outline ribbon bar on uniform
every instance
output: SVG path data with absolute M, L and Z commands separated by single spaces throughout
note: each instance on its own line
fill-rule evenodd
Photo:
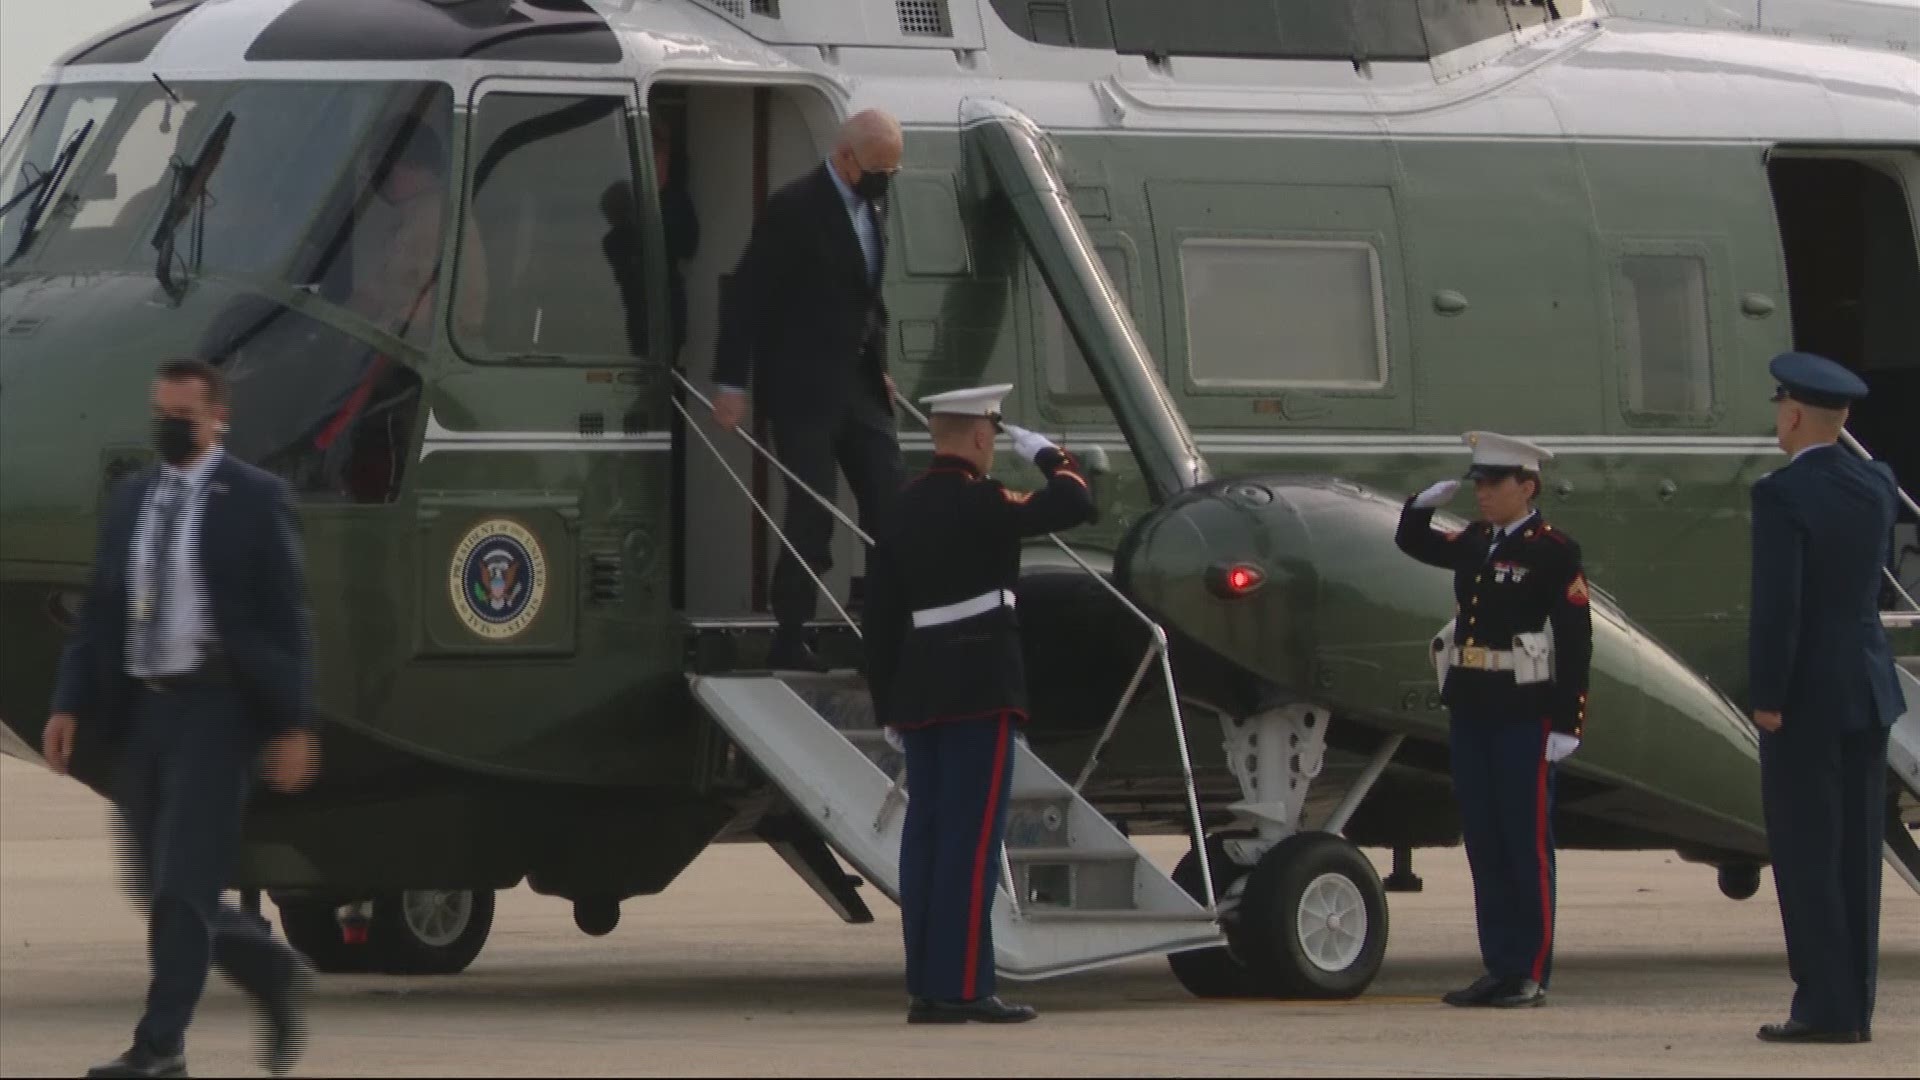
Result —
M 913 613 L 913 624 L 915 628 L 924 628 L 952 623 L 986 613 L 1002 606 L 1010 608 L 1015 607 L 1015 595 L 1011 590 L 999 589 L 962 601 L 934 608 L 920 610 Z

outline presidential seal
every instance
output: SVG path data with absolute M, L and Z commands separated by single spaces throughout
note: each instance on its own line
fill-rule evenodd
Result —
M 538 540 L 527 530 L 511 520 L 498 518 L 480 522 L 466 533 L 451 559 L 449 584 L 454 611 L 475 635 L 494 640 L 507 640 L 524 632 L 537 616 L 548 585 L 548 572 Z

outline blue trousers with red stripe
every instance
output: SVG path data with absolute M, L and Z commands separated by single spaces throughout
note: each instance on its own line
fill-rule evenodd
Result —
M 908 800 L 901 846 L 900 883 L 908 992 L 911 996 L 940 1001 L 973 1000 L 996 992 L 991 914 L 997 892 L 1013 755 L 1014 719 L 1005 712 L 996 718 L 943 722 L 904 732 Z
M 1530 978 L 1546 989 L 1550 981 L 1555 902 L 1555 857 L 1552 825 L 1555 767 L 1544 760 L 1549 725 L 1545 720 L 1524 720 L 1490 711 L 1454 709 L 1450 727 L 1452 775 L 1473 882 L 1480 947 L 1487 972 L 1502 978 Z

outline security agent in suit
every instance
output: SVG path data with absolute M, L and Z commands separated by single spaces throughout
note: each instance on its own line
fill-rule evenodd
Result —
M 1764 1025 L 1757 1034 L 1766 1041 L 1851 1043 L 1869 1040 L 1875 999 L 1888 732 L 1905 708 L 1877 605 L 1882 568 L 1888 565 L 1897 506 L 1896 480 L 1886 464 L 1862 461 L 1837 445 L 1850 403 L 1866 396 L 1866 384 L 1837 363 L 1812 354 L 1786 353 L 1773 359 L 1777 438 L 1791 463 L 1757 481 L 1752 488 L 1752 596 L 1749 697 L 1759 730 L 1763 805 L 1794 993 L 1788 1021 Z
M 304 998 L 312 976 L 294 951 L 273 940 L 264 923 L 220 902 L 240 847 L 243 814 L 256 760 L 268 785 L 286 793 L 307 787 L 317 770 L 318 751 L 310 711 L 311 647 L 296 522 L 284 483 L 224 453 L 217 439 L 227 417 L 225 384 L 219 370 L 199 361 L 172 361 L 162 367 L 152 390 L 157 448 L 164 463 L 120 483 L 101 517 L 89 594 L 78 628 L 63 651 L 52 714 L 43 733 L 43 754 L 55 772 L 66 773 L 76 752 L 112 754 L 119 766 L 112 793 L 123 829 L 129 883 L 148 912 L 151 979 L 145 1010 L 129 1051 L 88 1076 L 185 1076 L 184 1038 L 211 963 L 238 984 L 265 1014 L 263 1063 L 276 1074 L 290 1069 L 304 1044 Z
M 1522 1007 L 1543 1004 L 1551 973 L 1555 901 L 1555 859 L 1552 823 L 1556 765 L 1578 747 L 1583 731 L 1591 651 L 1589 592 L 1577 543 L 1543 519 L 1536 507 L 1541 465 L 1552 454 L 1523 440 L 1486 432 L 1471 432 L 1472 462 L 1467 475 L 1473 480 L 1480 517 L 1460 533 L 1441 533 L 1430 526 L 1435 509 L 1455 495 L 1459 481 L 1441 481 L 1407 502 L 1395 538 L 1400 550 L 1425 563 L 1455 572 L 1456 617 L 1431 645 L 1444 701 L 1449 707 L 1452 772 L 1473 883 L 1484 974 L 1468 987 L 1444 995 L 1444 1002 L 1458 1006 Z
M 871 687 L 879 720 L 904 741 L 908 800 L 901 848 L 900 879 L 910 1023 L 1019 1022 L 1035 1018 L 1032 1008 L 1000 1002 L 996 994 L 991 915 L 999 876 L 1016 726 L 1025 720 L 1027 703 L 1020 630 L 1014 607 L 1022 540 L 1086 522 L 1094 509 L 1088 486 L 1069 456 L 1036 433 L 1004 424 L 1020 456 L 1033 460 L 1048 480 L 1038 493 L 1014 492 L 990 477 L 1000 402 L 1011 386 L 999 385 L 928 397 L 936 453 L 927 471 L 909 483 L 883 519 L 871 565 L 872 592 L 865 633 Z
M 886 363 L 887 314 L 881 290 L 885 258 L 885 195 L 904 151 L 899 124 L 884 112 L 865 111 L 847 121 L 827 162 L 770 196 L 723 298 L 714 382 L 719 386 L 713 416 L 722 429 L 732 430 L 744 417 L 750 375 L 757 403 L 769 420 L 775 454 L 808 487 L 831 500 L 836 493 L 836 467 L 845 474 L 856 498 L 862 530 L 871 536 L 878 512 L 898 488 L 904 476 L 893 413 L 894 388 Z M 778 625 L 768 666 L 817 671 L 823 667 L 801 635 L 818 606 L 813 582 L 791 550 L 784 550 L 774 571 L 770 600 Z M 832 519 L 826 508 L 790 484 L 784 533 L 816 574 L 829 570 Z

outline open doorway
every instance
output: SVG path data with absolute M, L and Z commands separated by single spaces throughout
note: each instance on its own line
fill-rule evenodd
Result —
M 1779 152 L 1769 161 L 1769 173 L 1786 261 L 1795 348 L 1828 356 L 1859 374 L 1869 384 L 1870 396 L 1853 410 L 1848 429 L 1875 456 L 1891 465 L 1907 493 L 1920 491 L 1920 302 L 1920 247 L 1916 239 L 1915 195 L 1920 193 L 1920 150 L 1874 153 Z M 1904 510 L 1895 537 L 1896 572 L 1911 594 L 1920 584 L 1920 523 Z
M 649 91 L 649 112 L 671 141 L 668 189 L 679 186 L 680 192 L 663 192 L 663 212 L 693 215 L 698 227 L 698 245 L 676 268 L 685 302 L 685 337 L 677 362 L 703 395 L 713 396 L 711 376 L 720 329 L 720 290 L 747 244 L 755 217 L 768 195 L 820 164 L 828 154 L 840 119 L 825 97 L 805 87 L 661 83 Z M 785 480 L 737 438 L 718 431 L 697 399 L 686 402 L 700 431 L 675 431 L 676 457 L 684 486 L 675 590 L 681 610 L 694 622 L 767 623 L 767 588 L 781 544 L 742 494 L 729 469 L 752 488 L 754 495 L 780 522 L 785 502 Z M 836 526 L 829 588 L 844 602 L 863 556 L 857 539 Z M 756 441 L 768 447 L 763 419 L 755 414 L 749 423 Z M 840 502 L 851 518 L 854 505 L 843 484 Z M 708 448 L 701 434 L 722 452 L 724 464 Z M 832 606 L 822 603 L 821 612 L 832 618 Z

